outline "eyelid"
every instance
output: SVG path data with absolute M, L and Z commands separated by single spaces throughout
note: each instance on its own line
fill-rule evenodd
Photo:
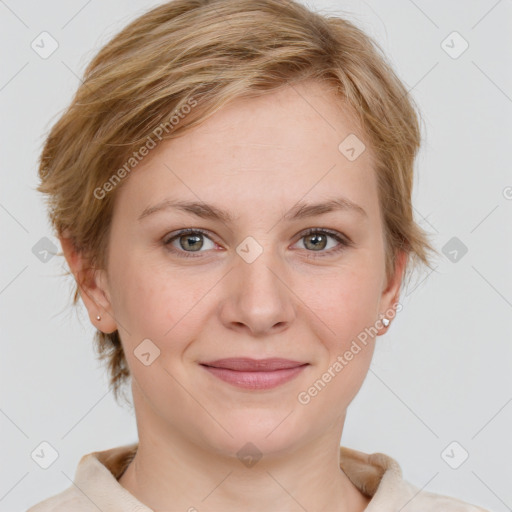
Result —
M 303 238 L 309 235 L 318 233 L 327 235 L 335 239 L 339 244 L 336 248 L 332 248 L 327 251 L 305 251 L 310 254 L 306 258 L 318 258 L 331 256 L 340 252 L 354 245 L 351 239 L 343 233 L 327 228 L 312 227 L 314 228 L 308 228 L 300 232 L 297 237 L 297 241 L 293 245 Z M 185 251 L 174 248 L 171 244 L 173 241 L 184 235 L 197 233 L 203 235 L 214 243 L 219 245 L 209 231 L 201 228 L 185 228 L 168 234 L 164 237 L 163 242 L 170 252 L 184 258 L 192 258 L 201 257 L 201 253 L 210 252 L 208 251 Z M 198 252 L 197 256 L 193 254 Z
M 326 251 L 306 251 L 308 259 L 328 257 L 336 255 L 345 250 L 355 245 L 351 239 L 343 233 L 327 228 L 315 228 L 308 228 L 300 233 L 297 241 L 311 234 L 318 233 L 325 234 L 335 239 L 340 244 L 336 247 Z
M 185 235 L 199 233 L 203 235 L 214 243 L 220 246 L 212 237 L 210 232 L 204 229 L 200 228 L 186 228 L 182 229 L 177 230 L 179 231 L 174 231 L 164 236 L 163 241 L 164 245 L 170 246 L 173 241 Z M 176 251 L 182 253 L 204 252 L 206 251 Z

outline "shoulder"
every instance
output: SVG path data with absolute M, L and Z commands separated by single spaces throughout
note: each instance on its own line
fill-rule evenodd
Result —
M 76 512 L 89 512 L 97 510 L 93 503 L 86 499 L 73 485 L 65 490 L 38 503 L 29 508 L 26 512 L 67 512 L 71 511 Z
M 342 448 L 343 462 L 342 467 L 358 488 L 367 495 L 372 497 L 365 512 L 387 512 L 399 510 L 403 512 L 491 512 L 481 507 L 468 503 L 451 496 L 431 492 L 421 489 L 404 478 L 401 467 L 397 461 L 388 455 L 381 453 L 367 454 L 350 449 Z
M 118 483 L 117 478 L 136 451 L 138 443 L 129 444 L 105 450 L 92 452 L 82 456 L 77 466 L 73 483 L 68 487 L 59 493 L 49 497 L 29 508 L 26 512 L 98 512 L 98 510 L 110 510 L 114 503 L 121 510 L 147 510 L 126 490 Z
M 463 501 L 451 496 L 421 490 L 416 486 L 405 480 L 402 480 L 402 491 L 404 498 L 407 498 L 407 503 L 404 507 L 404 512 L 437 512 L 441 510 L 444 512 L 491 512 L 479 506 Z

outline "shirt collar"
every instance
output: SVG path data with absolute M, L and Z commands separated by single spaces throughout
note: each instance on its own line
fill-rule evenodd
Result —
M 135 454 L 139 443 L 133 443 L 106 450 L 93 452 L 83 456 L 80 460 L 76 471 L 74 483 L 79 493 L 84 494 L 86 498 L 100 510 L 104 512 L 152 512 L 152 510 L 140 502 L 127 490 L 119 484 L 118 479 Z M 403 506 L 406 489 L 400 466 L 394 459 L 382 453 L 367 454 L 351 448 L 340 446 L 340 467 L 356 487 L 363 493 L 372 498 L 365 512 L 385 512 L 395 510 L 397 506 Z

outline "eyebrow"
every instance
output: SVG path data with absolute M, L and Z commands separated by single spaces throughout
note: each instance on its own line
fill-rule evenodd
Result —
M 157 204 L 146 208 L 138 218 L 139 221 L 155 213 L 169 209 L 175 209 L 183 211 L 204 219 L 218 220 L 227 223 L 232 223 L 236 218 L 232 214 L 213 205 L 202 202 L 188 201 L 181 201 L 169 199 L 165 199 Z M 355 213 L 362 217 L 368 217 L 367 213 L 362 207 L 348 199 L 343 197 L 338 197 L 322 203 L 308 204 L 302 201 L 298 202 L 294 207 L 284 214 L 283 219 L 289 221 L 302 219 L 320 215 L 334 211 L 342 211 Z

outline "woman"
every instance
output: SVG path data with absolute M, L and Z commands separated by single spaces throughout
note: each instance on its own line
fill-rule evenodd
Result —
M 29 512 L 62 510 L 143 511 L 312 511 L 485 510 L 451 497 L 424 492 L 403 479 L 399 463 L 383 453 L 366 454 L 340 445 L 347 408 L 358 392 L 368 371 L 377 337 L 385 333 L 400 308 L 400 291 L 414 264 L 429 264 L 428 252 L 436 252 L 412 216 L 413 163 L 421 140 L 416 111 L 403 86 L 366 34 L 341 18 L 325 18 L 292 1 L 264 0 L 176 0 L 157 7 L 130 24 L 101 50 L 89 66 L 70 108 L 53 127 L 41 156 L 39 190 L 49 196 L 50 217 L 77 285 L 74 302 L 81 297 L 96 328 L 99 354 L 107 360 L 115 396 L 130 377 L 140 441 L 83 456 L 72 487 L 32 507 Z

